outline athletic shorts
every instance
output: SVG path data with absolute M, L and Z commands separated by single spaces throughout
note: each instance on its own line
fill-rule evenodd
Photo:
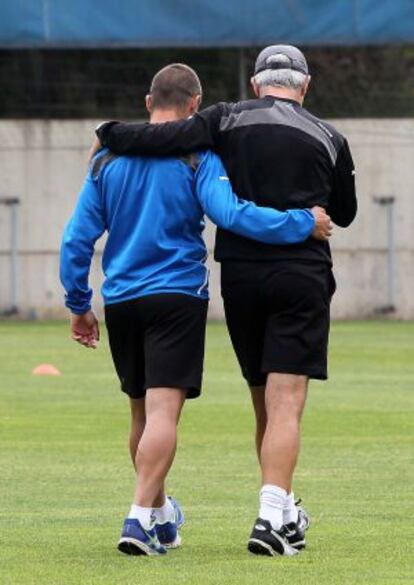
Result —
M 243 374 L 250 386 L 264 385 L 268 373 L 289 373 L 323 380 L 327 379 L 327 354 L 330 320 L 330 302 L 336 286 L 331 267 L 324 263 L 311 263 L 287 261 L 265 262 L 249 262 L 227 261 L 222 263 L 221 272 L 222 295 L 224 303 L 227 324 L 232 343 Z
M 121 385 L 122 391 L 132 398 L 144 398 L 147 389 L 156 387 L 179 388 L 187 391 L 187 399 L 199 396 L 201 389 L 204 357 L 205 335 L 208 301 L 187 295 L 179 294 L 155 294 L 138 298 L 133 300 L 105 306 L 105 317 L 112 357 Z

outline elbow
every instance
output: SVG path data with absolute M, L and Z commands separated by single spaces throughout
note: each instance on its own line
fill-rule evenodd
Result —
M 215 224 L 218 228 L 234 232 L 237 232 L 238 228 L 237 216 L 233 213 L 227 211 L 221 214 L 214 214 L 213 218 L 210 214 L 210 218 Z
M 337 218 L 332 218 L 332 221 L 338 226 L 342 228 L 346 228 L 350 226 L 354 220 L 356 216 L 356 210 L 351 214 L 346 214 L 341 216 Z
M 342 211 L 342 213 L 331 213 L 331 218 L 334 223 L 338 226 L 344 228 L 349 227 L 354 220 L 357 214 L 357 204 L 355 201 L 355 205 L 352 208 Z M 329 209 L 328 212 L 329 215 Z
M 350 226 L 353 220 L 353 218 L 351 219 L 346 219 L 340 218 L 342 219 L 334 220 L 333 220 L 335 224 L 339 227 L 344 228 L 346 228 Z

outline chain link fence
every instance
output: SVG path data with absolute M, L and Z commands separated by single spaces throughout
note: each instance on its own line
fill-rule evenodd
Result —
M 195 68 L 199 74 L 205 90 L 204 106 L 221 100 L 232 101 L 239 99 L 241 94 L 251 95 L 247 86 L 259 48 L 245 48 L 242 55 L 239 49 L 171 49 L 143 50 L 139 49 L 75 50 L 0 50 L 0 79 L 2 90 L 0 97 L 0 118 L 137 118 L 145 115 L 144 98 L 153 75 L 158 69 L 171 62 L 182 61 Z M 305 48 L 312 76 L 312 86 L 307 99 L 307 107 L 320 117 L 414 117 L 414 46 L 384 46 L 379 47 Z

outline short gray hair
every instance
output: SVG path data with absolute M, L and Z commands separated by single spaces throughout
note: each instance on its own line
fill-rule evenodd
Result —
M 308 76 L 298 71 L 290 69 L 279 69 L 275 70 L 271 69 L 267 69 L 258 73 L 254 76 L 254 80 L 258 87 L 262 87 L 266 86 L 283 87 L 298 90 L 302 88 L 306 82 Z

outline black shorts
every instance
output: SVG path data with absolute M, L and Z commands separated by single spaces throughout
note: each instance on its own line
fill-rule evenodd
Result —
M 142 398 L 148 388 L 160 387 L 179 388 L 187 391 L 187 399 L 199 396 L 201 389 L 204 357 L 205 335 L 208 301 L 183 294 L 155 294 L 138 298 L 133 300 L 105 306 L 105 316 L 113 362 L 121 383 L 121 389 L 132 398 Z
M 222 263 L 221 276 L 222 292 L 228 329 L 243 375 L 251 386 L 264 385 L 268 373 L 290 373 L 323 380 L 327 378 L 327 353 L 330 319 L 330 302 L 335 289 L 335 281 L 330 266 L 324 263 L 311 263 L 287 261 L 267 262 L 245 262 L 227 261 Z

